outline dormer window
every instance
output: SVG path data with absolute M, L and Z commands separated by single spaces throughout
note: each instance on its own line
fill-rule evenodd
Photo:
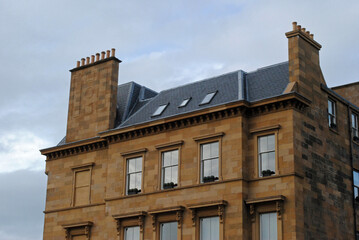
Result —
M 217 91 L 209 93 L 204 97 L 204 98 L 200 104 L 201 105 L 207 104 L 211 102 L 215 95 L 216 95 Z
M 167 103 L 168 104 L 160 105 L 153 114 L 152 117 L 153 117 L 161 115 L 169 104 Z
M 191 97 L 184 99 L 178 107 L 180 107 L 178 108 L 184 107 L 188 104 L 191 99 Z

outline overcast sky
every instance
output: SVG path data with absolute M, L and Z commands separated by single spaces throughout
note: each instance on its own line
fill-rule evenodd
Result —
M 116 56 L 121 59 L 119 83 L 134 81 L 158 91 L 213 76 L 240 69 L 247 71 L 288 60 L 287 40 L 284 33 L 292 29 L 291 22 L 296 21 L 313 33 L 315 38 L 323 47 L 320 53 L 320 60 L 324 76 L 329 87 L 359 81 L 359 0 L 335 1 L 317 1 L 313 0 L 289 1 L 191 0 L 172 1 L 144 0 L 140 1 L 106 0 L 61 0 L 57 1 L 39 0 L 0 0 L 0 195 L 0 240 L 42 239 L 43 215 L 46 187 L 45 162 L 38 150 L 56 145 L 65 134 L 69 92 L 70 74 L 68 70 L 74 68 L 77 60 L 107 49 L 116 48 Z

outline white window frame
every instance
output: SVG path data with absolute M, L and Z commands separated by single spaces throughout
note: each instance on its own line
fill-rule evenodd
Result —
M 328 123 L 330 128 L 336 128 L 337 124 L 336 117 L 337 108 L 336 110 L 336 102 L 334 100 L 330 99 L 328 99 Z
M 206 217 L 200 218 L 200 231 L 199 229 L 200 240 L 218 240 L 220 239 L 220 225 L 219 216 L 215 216 L 211 217 Z M 217 231 L 218 235 L 218 238 L 215 238 L 211 233 L 210 235 L 210 239 L 206 238 L 206 239 L 203 238 L 203 230 L 204 232 L 203 221 L 205 219 L 216 219 L 218 223 L 217 222 L 218 227 Z M 212 233 L 211 229 L 208 230 Z M 212 228 L 212 225 L 209 227 Z M 206 231 L 208 231 L 207 229 Z
M 167 222 L 159 223 L 160 227 L 160 240 L 177 240 L 178 230 L 177 231 L 178 226 L 178 222 L 174 221 L 170 222 Z M 175 233 L 176 238 L 174 239 L 164 239 L 163 236 L 163 226 L 166 224 L 176 224 Z
M 180 153 L 179 149 L 171 149 L 173 150 L 162 151 L 161 154 L 161 188 L 164 189 L 173 188 L 178 186 L 179 176 L 179 169 Z M 171 169 L 171 172 L 173 168 L 177 168 L 177 178 L 175 182 L 172 182 L 175 184 L 171 187 L 165 188 L 164 185 L 168 182 L 165 182 L 165 170 L 167 169 Z M 166 153 L 170 153 L 174 152 L 177 151 L 177 164 L 172 164 L 172 162 L 171 161 L 171 165 L 165 166 L 164 161 L 164 157 Z M 172 176 L 172 171 L 171 174 Z
M 354 113 L 351 114 L 352 126 L 352 130 L 353 138 L 355 137 L 359 137 L 359 133 L 358 120 L 358 115 Z
M 139 240 L 141 239 L 141 235 L 140 228 L 139 226 L 128 226 L 130 227 L 125 227 L 124 230 L 124 240 Z M 135 229 L 137 230 L 138 228 L 138 234 L 139 238 L 137 239 L 128 239 L 127 234 L 128 229 Z
M 220 174 L 220 141 L 216 140 L 218 141 L 215 141 L 203 143 L 200 144 L 200 157 L 201 165 L 200 163 L 201 171 L 201 183 L 208 182 L 212 182 L 210 181 L 204 181 L 204 178 L 214 176 L 213 182 L 219 180 Z M 210 161 L 217 161 L 217 175 L 204 176 L 204 163 Z M 217 143 L 218 147 L 218 155 L 216 156 L 211 156 L 208 158 L 204 159 L 203 149 L 205 145 L 211 145 L 215 143 Z
M 136 156 L 138 157 L 127 158 L 126 161 L 126 195 L 131 195 L 133 194 L 129 194 L 130 186 L 130 179 L 131 175 L 138 174 L 140 174 L 140 178 L 141 178 L 139 189 L 138 189 L 136 185 L 136 187 L 139 191 L 136 194 L 140 193 L 142 190 L 142 184 L 143 178 L 142 174 L 143 166 L 143 156 Z M 137 159 L 141 159 L 141 169 L 139 170 L 136 169 L 134 172 L 130 172 L 129 169 L 129 162 L 132 161 L 136 161 Z
M 268 212 L 264 213 L 260 213 L 259 216 L 259 229 L 260 235 L 259 233 L 260 240 L 277 240 L 278 238 L 278 228 L 277 230 L 278 225 L 277 218 L 277 212 Z M 262 233 L 263 235 L 263 220 L 264 216 L 271 218 L 271 217 L 276 216 L 274 217 L 275 223 L 275 228 L 274 226 L 275 233 L 275 237 L 271 238 L 263 238 Z M 268 226 L 269 233 L 268 233 L 270 237 L 270 226 Z M 271 222 L 268 223 L 271 224 Z
M 258 172 L 260 177 L 263 177 L 262 171 L 269 170 L 273 171 L 274 172 L 272 175 L 278 174 L 276 172 L 277 167 L 276 166 L 277 163 L 276 158 L 277 151 L 276 153 L 276 134 L 274 133 L 271 134 L 263 135 L 257 137 L 257 147 L 258 157 L 257 155 L 258 161 Z M 273 169 L 262 169 L 262 155 L 266 154 L 270 154 L 268 153 L 274 153 L 274 157 L 273 162 L 274 160 L 274 165 Z M 273 136 L 274 140 L 274 145 L 273 149 L 267 149 L 266 151 L 261 152 L 261 145 L 260 140 L 265 137 L 270 137 L 268 136 Z M 268 146 L 266 147 L 268 148 Z

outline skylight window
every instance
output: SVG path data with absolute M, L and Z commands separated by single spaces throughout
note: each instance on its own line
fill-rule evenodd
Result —
M 183 100 L 181 104 L 178 106 L 179 108 L 184 107 L 188 104 L 191 99 L 191 97 L 188 98 Z
M 216 90 L 216 92 L 208 93 L 204 98 L 200 104 L 201 105 L 207 104 L 211 102 L 217 92 Z
M 152 117 L 158 116 L 161 115 L 168 105 L 168 102 L 167 104 L 161 105 L 159 106 L 153 114 Z

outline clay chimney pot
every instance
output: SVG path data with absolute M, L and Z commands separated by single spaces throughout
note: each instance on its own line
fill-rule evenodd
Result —
M 115 57 L 115 48 L 112 48 L 111 51 L 111 56 L 114 57 Z
M 75 67 L 80 67 L 80 61 L 77 61 L 77 66 Z
M 106 55 L 105 51 L 102 51 L 101 54 L 101 59 L 102 61 L 105 57 L 105 53 Z
M 110 50 L 107 50 L 106 53 L 106 58 L 109 58 L 110 56 Z
M 82 58 L 81 61 L 81 66 L 84 66 L 85 64 L 85 58 Z
M 95 57 L 94 55 L 91 55 L 91 63 L 94 63 Z
M 299 30 L 301 30 L 301 25 L 297 25 L 297 30 L 301 31 Z
M 100 57 L 100 53 L 96 53 L 96 61 L 99 61 Z
M 293 27 L 294 32 L 297 28 L 297 22 L 294 22 L 292 23 Z
M 86 57 L 86 64 L 87 66 L 90 62 L 90 57 Z

